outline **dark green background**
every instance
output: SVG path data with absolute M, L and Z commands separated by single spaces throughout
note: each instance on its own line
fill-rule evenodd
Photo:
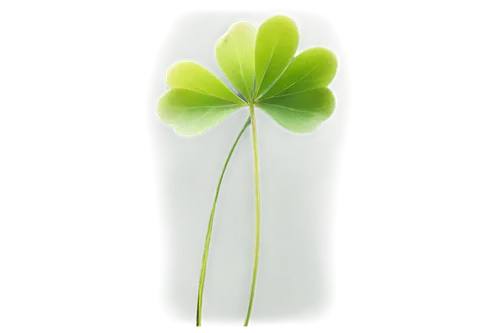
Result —
M 159 219 L 162 231 L 163 265 L 160 295 L 162 306 L 169 318 L 179 322 L 195 324 L 197 285 L 205 233 L 215 188 L 222 166 L 233 141 L 248 115 L 246 108 L 239 110 L 209 131 L 194 138 L 182 138 L 175 135 L 171 128 L 160 122 L 154 112 L 156 99 L 167 88 L 164 82 L 164 72 L 170 64 L 181 59 L 194 60 L 209 69 L 230 86 L 215 62 L 213 47 L 216 40 L 237 19 L 247 19 L 258 25 L 268 16 L 276 12 L 285 12 L 297 21 L 301 34 L 299 52 L 310 46 L 326 46 L 336 53 L 340 61 L 340 71 L 331 86 L 337 97 L 337 108 L 333 116 L 314 133 L 300 136 L 286 132 L 261 111 L 257 111 L 261 173 L 262 235 L 260 265 L 251 326 L 319 321 L 328 316 L 334 305 L 333 226 L 341 156 L 344 147 L 349 113 L 349 79 L 347 59 L 340 40 L 331 22 L 325 16 L 309 12 L 278 9 L 257 11 L 194 11 L 181 14 L 174 21 L 158 52 L 147 95 L 147 121 L 155 168 Z M 241 325 L 246 311 L 252 266 L 254 223 L 253 173 L 250 131 L 249 127 L 237 147 L 225 175 L 218 201 L 208 264 L 204 304 L 203 323 L 210 325 Z

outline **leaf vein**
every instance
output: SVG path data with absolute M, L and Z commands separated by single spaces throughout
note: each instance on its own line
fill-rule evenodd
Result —
M 282 97 L 294 95 L 303 93 L 318 89 L 321 89 L 317 87 L 312 87 L 312 88 L 305 90 L 291 93 L 276 95 L 271 96 L 267 97 L 267 96 L 263 99 L 262 100 L 262 101 L 267 100 L 273 98 L 280 98 Z M 271 104 L 273 103 L 268 103 Z
M 281 34 L 276 38 L 276 39 L 273 45 L 272 52 L 271 50 L 271 55 L 269 58 L 268 62 L 266 66 L 266 69 L 264 70 L 262 78 L 259 87 L 259 91 L 261 88 L 262 82 L 263 82 L 268 70 L 269 66 L 274 55 L 275 50 L 279 40 L 280 40 Z
M 179 87 L 174 87 L 171 89 L 182 89 L 198 93 L 204 95 L 210 96 L 223 100 L 228 101 L 232 103 L 235 103 L 235 101 L 216 95 L 212 94 L 203 88 L 202 89 L 199 85 L 196 89 L 195 91 L 193 88 Z M 226 88 L 227 88 L 221 81 L 220 83 Z M 240 99 L 236 94 L 235 96 L 239 99 Z M 231 90 L 230 92 L 234 94 Z
M 313 69 L 312 69 L 308 72 L 302 76 L 297 80 L 288 86 L 280 90 L 272 95 L 267 96 L 267 98 L 277 96 L 284 96 L 288 94 L 286 94 L 280 95 L 280 93 L 287 90 L 294 85 L 301 81 L 306 77 L 310 75 L 312 72 L 316 70 L 317 66 L 316 64 Z M 283 73 L 286 74 L 286 73 L 287 72 Z M 298 91 L 301 92 L 303 91 Z M 299 92 L 294 92 L 297 93 Z
M 248 87 L 248 85 L 245 79 L 242 66 L 241 58 L 240 54 L 238 50 L 238 48 L 236 48 L 236 51 L 239 65 L 241 77 L 242 77 L 243 83 L 245 87 L 245 89 L 248 95 L 247 96 L 251 97 L 250 91 Z
M 292 110 L 296 112 L 303 113 L 312 114 L 310 115 L 315 115 L 316 113 L 308 111 L 309 110 L 319 111 L 325 109 L 321 107 L 317 108 L 308 108 L 308 110 L 302 110 L 290 107 L 272 103 L 261 103 L 260 105 L 266 104 L 286 109 L 292 111 Z M 259 105 L 258 103 L 257 106 Z

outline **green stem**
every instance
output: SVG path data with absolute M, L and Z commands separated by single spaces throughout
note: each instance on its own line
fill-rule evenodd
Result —
M 255 194 L 255 234 L 254 261 L 252 279 L 250 298 L 248 308 L 247 314 L 244 326 L 248 326 L 252 308 L 255 290 L 256 281 L 258 266 L 259 259 L 260 237 L 260 192 L 259 169 L 258 147 L 257 142 L 257 132 L 255 115 L 253 103 L 250 103 L 250 114 L 252 129 L 252 133 L 254 168 Z
M 197 310 L 196 325 L 201 327 L 201 317 L 202 301 L 206 271 L 207 261 L 208 257 L 208 253 L 212 230 L 215 210 L 216 205 L 223 177 L 228 164 L 234 150 L 240 138 L 250 123 L 251 118 L 249 117 L 243 127 L 235 141 L 231 149 L 227 158 L 224 166 L 218 183 L 210 217 L 209 222 L 208 229 L 205 242 L 203 255 L 202 260 L 202 264 L 199 283 L 198 296 Z

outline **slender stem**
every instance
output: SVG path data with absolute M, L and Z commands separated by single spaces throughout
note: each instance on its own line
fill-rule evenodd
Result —
M 202 260 L 202 264 L 199 283 L 198 296 L 197 310 L 196 325 L 201 327 L 201 319 L 202 301 L 206 271 L 207 261 L 208 257 L 208 253 L 212 230 L 213 224 L 214 215 L 219 192 L 225 171 L 234 150 L 240 138 L 250 123 L 251 118 L 249 117 L 243 127 L 235 141 L 231 149 L 227 158 L 220 177 L 216 191 L 208 226 L 208 231 L 207 231 Z
M 247 314 L 244 326 L 248 326 L 252 308 L 255 290 L 256 281 L 258 266 L 259 259 L 260 237 L 260 191 L 259 168 L 258 148 L 257 139 L 257 132 L 255 116 L 254 107 L 253 103 L 250 103 L 250 114 L 252 129 L 252 135 L 254 162 L 254 170 L 255 192 L 255 234 L 254 261 L 252 279 L 251 290 Z

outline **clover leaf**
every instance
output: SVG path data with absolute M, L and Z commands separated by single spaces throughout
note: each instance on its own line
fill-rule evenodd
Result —
M 158 105 L 158 112 L 161 119 L 173 127 L 177 134 L 187 136 L 197 135 L 211 128 L 235 111 L 252 104 L 268 114 L 279 124 L 291 132 L 300 133 L 312 132 L 332 115 L 335 105 L 334 95 L 327 87 L 333 79 L 337 70 L 337 59 L 330 50 L 320 47 L 315 47 L 305 50 L 294 58 L 299 42 L 299 31 L 294 21 L 282 14 L 267 19 L 257 30 L 254 25 L 248 22 L 239 22 L 232 25 L 227 33 L 216 44 L 215 52 L 217 61 L 224 74 L 245 100 L 241 99 L 205 68 L 193 62 L 183 61 L 174 64 L 167 72 L 167 84 L 171 89 L 162 96 Z
M 276 15 L 265 21 L 258 29 L 250 22 L 240 22 L 233 24 L 225 35 L 218 40 L 215 49 L 216 59 L 224 74 L 239 93 L 235 93 L 207 69 L 192 61 L 181 61 L 171 66 L 167 72 L 167 84 L 170 89 L 160 99 L 158 105 L 158 115 L 166 124 L 171 125 L 179 135 L 190 136 L 199 134 L 213 127 L 232 113 L 244 107 L 249 108 L 249 117 L 236 139 L 226 160 L 216 191 L 210 216 L 203 254 L 198 293 L 197 316 L 197 326 L 201 326 L 201 309 L 208 254 L 216 204 L 223 177 L 232 154 L 244 131 L 251 124 L 252 134 L 255 189 L 255 248 L 249 304 L 244 326 L 248 325 L 254 298 L 260 246 L 260 190 L 259 161 L 255 112 L 255 106 L 265 112 L 284 128 L 295 133 L 308 133 L 313 131 L 332 115 L 335 105 L 334 95 L 328 87 L 337 72 L 337 59 L 331 51 L 322 47 L 314 47 L 306 50 L 295 56 L 299 43 L 299 31 L 294 21 L 285 15 Z

